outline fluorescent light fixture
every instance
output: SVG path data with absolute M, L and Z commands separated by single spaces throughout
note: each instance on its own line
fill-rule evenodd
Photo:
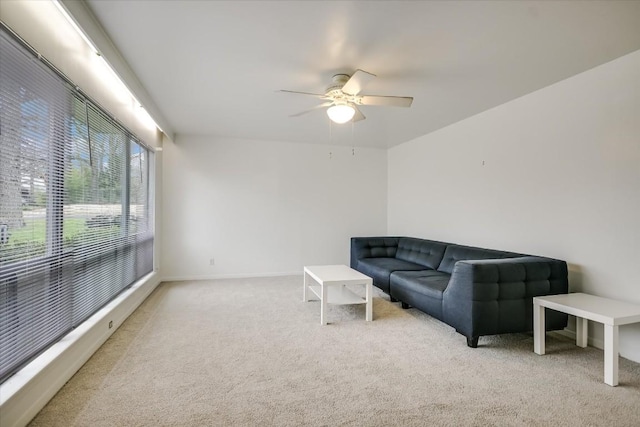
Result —
M 76 31 L 83 39 L 87 44 L 94 52 L 96 55 L 100 56 L 101 54 L 97 48 L 85 33 L 79 26 L 63 5 L 57 0 L 52 0 L 53 3 L 58 9 L 61 13 Z
M 352 106 L 345 103 L 337 103 L 327 109 L 327 114 L 332 121 L 336 123 L 341 124 L 345 123 L 351 120 L 355 114 L 355 110 Z
M 100 73 L 102 80 L 108 83 L 115 95 L 113 96 L 120 102 L 126 102 L 130 99 L 133 104 L 133 111 L 145 127 L 152 128 L 154 127 L 163 132 L 149 113 L 136 98 L 132 92 L 124 81 L 101 53 L 65 6 L 60 0 L 51 0 L 51 1 L 72 27 L 81 37 L 84 41 L 99 58 L 89 59 L 92 61 L 96 60 L 101 63 L 99 67 L 93 67 L 94 71 Z
M 134 103 L 135 102 L 138 104 L 137 113 L 138 118 L 142 124 L 149 128 L 150 129 L 159 128 L 153 119 L 145 108 L 139 103 L 134 99 Z

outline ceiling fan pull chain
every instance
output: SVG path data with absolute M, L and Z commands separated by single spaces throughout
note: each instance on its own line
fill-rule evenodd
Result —
M 355 146 L 354 127 L 354 122 L 352 119 L 351 124 L 351 130 L 352 148 L 352 156 L 355 156 Z
M 329 143 L 330 149 L 333 143 L 332 140 L 332 120 L 328 119 L 329 125 Z M 332 159 L 332 151 L 330 151 L 329 154 L 329 159 Z

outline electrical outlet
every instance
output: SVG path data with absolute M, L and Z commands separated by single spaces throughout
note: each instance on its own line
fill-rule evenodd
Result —
M 215 261 L 214 258 L 210 258 L 209 263 L 210 266 L 214 266 L 215 265 Z

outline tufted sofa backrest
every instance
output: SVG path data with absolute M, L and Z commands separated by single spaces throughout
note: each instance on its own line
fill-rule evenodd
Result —
M 388 257 L 392 258 L 395 257 L 398 246 L 399 237 L 374 237 L 372 238 L 352 238 L 352 257 L 355 253 L 357 259 L 377 257 Z
M 395 256 L 396 258 L 415 263 L 435 270 L 439 266 L 445 252 L 447 245 L 441 242 L 427 240 L 414 238 L 405 237 L 399 239 L 397 252 Z
M 456 262 L 462 260 L 480 260 L 491 259 L 510 258 L 519 256 L 521 255 L 502 251 L 457 245 L 450 244 L 446 248 L 441 262 L 437 268 L 438 271 L 445 272 L 451 274 Z

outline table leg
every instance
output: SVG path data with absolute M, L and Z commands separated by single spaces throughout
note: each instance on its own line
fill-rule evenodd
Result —
M 365 285 L 366 291 L 366 321 L 372 321 L 372 284 L 373 283 L 369 282 Z
M 580 317 L 576 317 L 576 345 L 583 348 L 587 347 L 588 337 L 588 320 Z
M 320 321 L 321 325 L 326 325 L 326 309 L 328 297 L 328 286 L 321 284 L 321 296 L 322 294 L 321 303 L 321 319 Z
M 309 277 L 308 273 L 304 272 L 303 285 L 303 302 L 307 302 L 308 300 L 308 287 L 309 281 L 308 283 Z
M 545 324 L 545 307 L 539 304 L 534 301 L 534 352 L 540 355 L 545 355 L 545 335 L 546 331 Z
M 619 327 L 617 326 L 604 324 L 604 329 L 604 378 L 605 383 L 611 386 L 618 386 L 618 363 L 619 359 L 618 355 L 619 349 Z

